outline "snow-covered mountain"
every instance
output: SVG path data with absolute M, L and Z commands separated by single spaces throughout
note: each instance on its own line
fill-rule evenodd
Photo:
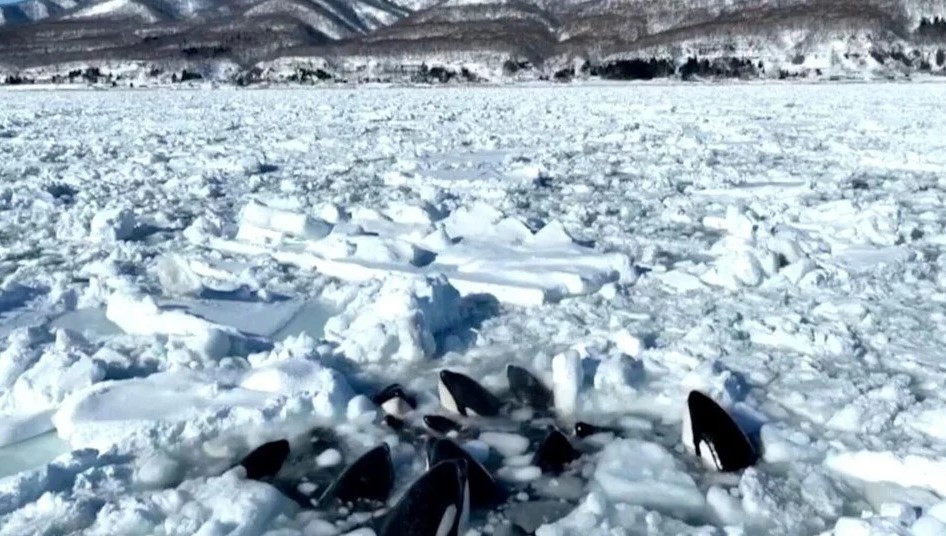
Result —
M 33 22 L 60 15 L 67 11 L 77 7 L 81 3 L 85 3 L 89 0 L 27 0 L 22 2 L 0 5 L 0 26 L 27 23 Z
M 33 0 L 2 8 L 6 25 L 0 28 L 0 67 L 12 81 L 106 76 L 115 81 L 139 78 L 235 77 L 238 81 L 327 79 L 362 80 L 438 80 L 513 77 L 565 79 L 593 75 L 609 78 L 732 76 L 855 76 L 944 71 L 946 60 L 946 0 L 683 0 L 656 2 L 639 0 L 136 0 Z

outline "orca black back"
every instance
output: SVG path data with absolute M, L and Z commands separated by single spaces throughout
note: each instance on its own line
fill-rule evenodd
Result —
M 435 432 L 442 435 L 445 435 L 452 432 L 459 432 L 463 427 L 457 422 L 444 416 L 430 414 L 432 415 L 425 415 L 422 419 L 426 427 Z

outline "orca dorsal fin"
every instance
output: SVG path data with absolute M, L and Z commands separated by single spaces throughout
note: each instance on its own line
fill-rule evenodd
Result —
M 580 457 L 580 453 L 573 447 L 567 437 L 560 430 L 552 429 L 539 445 L 533 457 L 532 464 L 538 467 L 544 472 L 561 472 L 567 465 Z
M 251 452 L 239 463 L 246 471 L 246 478 L 256 480 L 275 476 L 279 472 L 290 453 L 290 445 L 287 439 L 282 439 L 266 443 L 258 447 Z
M 553 397 L 552 393 L 538 378 L 525 368 L 510 364 L 506 367 L 507 378 L 511 394 L 516 401 L 521 404 L 541 411 L 549 409 L 553 404 Z

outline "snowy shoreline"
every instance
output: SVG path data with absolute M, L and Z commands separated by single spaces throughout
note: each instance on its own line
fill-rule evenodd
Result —
M 156 84 L 122 85 L 117 86 L 76 83 L 54 83 L 0 84 L 0 91 L 20 92 L 27 91 L 101 91 L 117 92 L 128 91 L 204 91 L 211 90 L 234 91 L 353 90 L 385 89 L 452 90 L 475 89 L 545 89 L 550 88 L 573 89 L 601 87 L 659 87 L 794 86 L 829 85 L 892 85 L 941 84 L 946 83 L 946 75 L 931 74 L 902 78 L 842 78 L 838 79 L 820 78 L 800 78 L 783 80 L 726 78 L 691 81 L 667 78 L 647 80 L 575 80 L 567 82 L 547 81 L 497 81 L 453 83 L 365 82 L 333 82 L 311 83 L 273 82 L 258 83 L 242 86 L 226 81 L 218 81 Z

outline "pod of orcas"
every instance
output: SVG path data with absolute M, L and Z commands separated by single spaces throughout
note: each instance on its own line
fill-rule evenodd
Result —
M 338 516 L 358 511 L 371 513 L 349 529 L 369 527 L 379 536 L 459 536 L 465 532 L 471 512 L 505 512 L 505 520 L 492 533 L 507 536 L 530 534 L 542 523 L 556 520 L 573 507 L 556 499 L 527 503 L 510 500 L 516 490 L 500 483 L 481 461 L 458 443 L 464 438 L 472 438 L 500 416 L 518 410 L 530 411 L 524 433 L 535 451 L 529 462 L 543 473 L 563 479 L 583 453 L 595 448 L 584 441 L 602 433 L 619 434 L 620 429 L 580 422 L 573 424 L 571 438 L 559 429 L 553 414 L 553 394 L 535 375 L 520 366 L 508 365 L 506 370 L 509 387 L 507 403 L 468 376 L 448 370 L 439 372 L 438 393 L 442 408 L 456 417 L 430 413 L 408 422 L 418 403 L 400 384 L 388 385 L 371 399 L 383 411 L 383 423 L 425 453 L 425 471 L 411 484 L 392 507 L 386 507 L 395 487 L 396 475 L 390 447 L 385 442 L 367 451 L 330 478 L 312 467 L 311 459 L 291 460 L 290 442 L 284 438 L 261 445 L 240 461 L 247 478 L 271 483 L 301 505 Z M 711 398 L 698 390 L 688 393 L 681 434 L 684 446 L 713 471 L 737 472 L 757 462 L 756 448 L 729 413 Z M 330 432 L 316 431 L 311 438 L 311 452 L 329 449 L 333 443 Z M 467 417 L 477 418 L 473 426 L 463 420 Z

